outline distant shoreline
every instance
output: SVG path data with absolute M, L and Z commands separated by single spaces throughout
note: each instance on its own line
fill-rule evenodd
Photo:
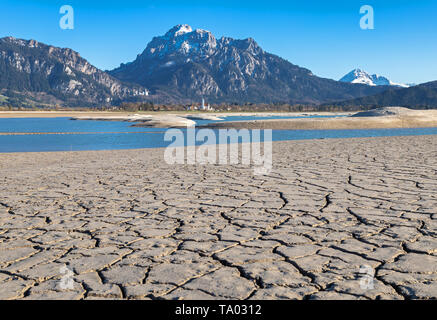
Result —
M 437 127 L 437 110 L 418 111 L 412 110 L 409 113 L 396 115 L 378 116 L 330 118 L 292 119 L 282 119 L 242 121 L 234 122 L 213 123 L 203 126 L 205 128 L 212 128 L 217 129 L 221 128 L 248 129 L 261 129 L 284 130 L 333 130 L 356 129 L 386 129 L 409 128 L 424 128 Z
M 392 115 L 349 117 L 334 118 L 334 116 L 346 116 L 354 114 L 349 112 L 288 112 L 284 113 L 272 112 L 228 112 L 224 113 L 214 112 L 209 113 L 187 112 L 121 112 L 77 111 L 10 111 L 0 112 L 0 118 L 49 118 L 68 117 L 74 120 L 126 121 L 136 123 L 135 126 L 144 127 L 164 128 L 193 126 L 195 122 L 191 119 L 206 119 L 219 121 L 197 127 L 216 129 L 224 128 L 245 129 L 299 130 L 333 130 L 356 129 L 384 129 L 407 128 L 424 128 L 437 127 L 437 110 L 411 110 L 407 113 Z M 233 116 L 253 116 L 266 117 L 270 116 L 297 117 L 311 116 L 333 116 L 333 118 L 274 119 L 238 121 L 232 122 L 220 122 L 220 117 Z
M 257 129 L 264 130 L 268 129 L 275 130 L 320 130 L 373 129 L 390 129 L 413 128 L 428 128 L 437 127 L 437 119 L 432 120 L 414 119 L 406 119 L 402 118 L 398 119 L 367 119 L 362 118 L 358 119 L 297 119 L 275 120 L 263 120 L 239 122 L 214 123 L 202 126 L 200 128 L 217 129 L 225 128 L 230 129 L 248 129 L 252 130 Z
M 164 111 L 154 112 L 136 112 L 116 111 L 112 112 L 106 111 L 0 111 L 0 118 L 28 118 L 32 117 L 39 118 L 73 117 L 96 117 L 100 118 L 118 116 L 122 117 L 136 114 L 145 115 L 167 115 L 190 116 L 195 117 L 200 115 L 217 116 L 237 116 L 241 115 L 248 116 L 294 116 L 317 115 L 350 115 L 355 112 L 276 112 L 272 111 L 266 112 L 209 112 L 211 113 L 193 112 Z

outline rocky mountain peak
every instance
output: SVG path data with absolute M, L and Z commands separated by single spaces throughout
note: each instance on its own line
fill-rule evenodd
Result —
M 219 42 L 220 42 L 220 44 L 221 48 L 232 47 L 241 51 L 245 52 L 254 56 L 264 53 L 263 49 L 261 48 L 253 38 L 249 38 L 241 40 L 226 37 L 222 37 Z
M 139 56 L 140 60 L 148 60 L 157 58 L 161 60 L 171 60 L 171 64 L 183 61 L 198 61 L 203 60 L 215 54 L 226 52 L 237 52 L 255 56 L 265 52 L 262 49 L 253 38 L 248 38 L 243 40 L 239 40 L 228 37 L 223 37 L 217 40 L 213 34 L 209 31 L 201 29 L 193 29 L 188 25 L 181 24 L 172 28 L 163 36 L 155 37 L 147 46 L 143 53 Z
M 217 45 L 217 42 L 215 38 L 210 32 L 200 29 L 193 30 L 190 26 L 181 24 L 176 26 L 171 29 L 163 36 L 155 37 L 147 46 L 144 52 L 140 56 L 140 60 L 157 58 L 162 59 L 168 58 L 175 59 L 181 58 L 186 60 L 188 56 L 192 60 L 203 59 L 213 54 Z

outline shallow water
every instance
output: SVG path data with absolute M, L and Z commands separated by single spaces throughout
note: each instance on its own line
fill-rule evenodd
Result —
M 171 141 L 164 141 L 164 136 L 166 129 L 157 128 L 131 127 L 132 123 L 117 121 L 88 121 L 84 120 L 74 121 L 67 118 L 23 118 L 21 119 L 0 119 L 0 132 L 15 133 L 28 133 L 32 132 L 47 133 L 61 132 L 69 134 L 50 134 L 0 135 L 0 152 L 25 152 L 60 151 L 109 150 L 165 147 L 169 145 Z M 430 135 L 437 135 L 437 128 L 411 128 L 407 129 L 370 129 L 348 130 L 273 130 L 273 141 L 341 138 L 374 137 L 399 136 Z M 258 119 L 274 119 L 291 117 L 238 117 L 227 117 L 224 121 L 238 121 Z M 205 124 L 213 121 L 199 120 L 198 124 Z M 185 136 L 187 130 L 182 130 Z
M 132 123 L 119 121 L 105 121 L 83 120 L 69 120 L 72 118 L 65 117 L 60 118 L 0 118 L 0 133 L 9 132 L 7 133 L 16 132 L 32 132 L 36 133 L 41 132 L 119 132 L 121 131 L 126 132 L 145 131 L 144 128 L 131 127 Z

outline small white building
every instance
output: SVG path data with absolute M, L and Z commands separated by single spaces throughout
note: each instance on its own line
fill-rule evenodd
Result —
M 199 109 L 199 110 L 206 111 L 212 111 L 213 109 L 213 107 L 212 109 L 209 103 L 206 107 L 205 103 L 205 99 L 203 97 L 202 99 L 202 104 Z
M 135 89 L 133 93 L 134 96 L 149 96 L 149 91 L 146 89 L 143 91 Z

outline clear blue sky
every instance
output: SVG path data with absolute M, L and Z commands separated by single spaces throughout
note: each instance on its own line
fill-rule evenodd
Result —
M 252 37 L 267 51 L 278 55 L 293 63 L 311 69 L 317 76 L 338 79 L 356 67 L 389 77 L 392 81 L 421 83 L 437 79 L 437 0 L 330 0 L 270 1 L 222 0 L 188 0 L 184 1 L 148 0 L 91 1 L 79 0 L 0 0 L 0 37 L 7 36 L 37 40 L 51 45 L 73 48 L 97 67 L 110 70 L 121 63 L 134 60 L 137 54 L 141 53 L 153 36 L 161 35 L 177 24 L 189 24 L 194 28 L 209 29 L 216 37 L 227 36 L 238 38 Z M 366 4 L 373 5 L 375 12 L 375 30 L 361 30 L 359 26 L 360 17 L 359 8 Z M 67 4 L 75 8 L 75 30 L 63 30 L 59 29 L 60 7 Z

